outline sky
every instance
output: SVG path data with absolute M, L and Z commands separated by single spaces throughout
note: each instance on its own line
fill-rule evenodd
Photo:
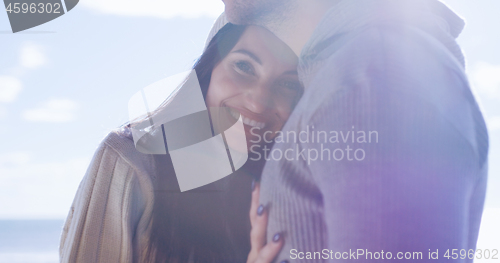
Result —
M 27 31 L 12 34 L 6 13 L 0 12 L 0 219 L 65 219 L 74 195 L 98 144 L 109 131 L 127 121 L 127 104 L 130 97 L 142 88 L 163 78 L 188 70 L 202 51 L 206 37 L 213 21 L 224 10 L 221 0 L 189 0 L 177 1 L 155 0 L 82 0 L 76 7 L 64 16 Z M 494 222 L 500 222 L 500 119 L 500 51 L 499 17 L 500 0 L 446 0 L 447 4 L 466 20 L 467 26 L 458 40 L 466 55 L 469 78 L 488 123 L 490 139 L 490 170 L 486 205 L 480 242 L 499 245 L 500 228 Z

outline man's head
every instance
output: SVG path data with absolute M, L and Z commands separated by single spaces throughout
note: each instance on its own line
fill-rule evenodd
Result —
M 285 17 L 286 11 L 288 9 L 294 4 L 295 0 L 223 0 L 225 7 L 225 12 L 228 19 L 231 23 L 245 25 L 252 24 L 256 25 L 267 26 L 281 20 Z
M 327 10 L 342 0 L 222 0 L 225 5 L 225 14 L 230 23 L 242 25 L 256 25 L 264 27 L 273 33 L 284 42 L 298 55 L 300 55 L 301 50 L 311 35 L 317 25 Z

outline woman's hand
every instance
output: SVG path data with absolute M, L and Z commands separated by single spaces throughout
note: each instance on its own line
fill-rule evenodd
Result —
M 250 233 L 251 241 L 251 250 L 248 256 L 247 263 L 270 263 L 276 257 L 283 246 L 284 243 L 282 234 L 278 233 L 273 236 L 273 241 L 266 244 L 266 234 L 268 219 L 268 209 L 264 206 L 259 204 L 260 183 L 254 182 L 252 194 L 252 198 L 250 212 L 250 219 L 252 228 Z

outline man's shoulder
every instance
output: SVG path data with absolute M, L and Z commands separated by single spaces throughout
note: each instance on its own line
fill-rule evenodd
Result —
M 414 26 L 404 25 L 379 24 L 363 27 L 339 37 L 330 43 L 325 50 L 324 58 L 329 62 L 339 61 L 350 63 L 367 63 L 381 67 L 395 67 L 391 70 L 405 72 L 420 73 L 414 67 L 422 67 L 437 66 L 443 68 L 451 69 L 465 75 L 464 67 L 461 63 L 462 54 L 460 48 L 455 40 L 445 35 L 433 34 Z M 403 63 L 404 67 L 400 67 Z
M 309 110 L 306 119 L 318 118 L 316 112 L 329 110 L 338 106 L 341 101 L 359 105 L 358 110 L 371 108 L 373 112 L 382 105 L 391 105 L 394 112 L 402 109 L 413 110 L 407 107 L 411 104 L 434 108 L 435 115 L 439 115 L 456 128 L 475 148 L 479 145 L 484 145 L 484 142 L 475 142 L 476 136 L 485 137 L 485 127 L 481 111 L 471 90 L 464 70 L 459 61 L 445 45 L 428 34 L 418 29 L 409 27 L 387 26 L 368 27 L 353 35 L 340 47 L 333 47 L 324 57 L 324 62 L 310 75 L 308 91 L 304 96 L 307 106 L 313 105 L 314 110 Z
M 448 115 L 453 112 L 459 112 L 476 107 L 476 103 L 463 68 L 458 61 L 444 45 L 420 31 L 401 27 L 371 26 L 355 34 L 341 47 L 333 48 L 329 53 L 325 54 L 323 62 L 309 75 L 309 84 L 310 96 L 317 101 L 345 94 L 351 94 L 356 95 L 356 101 L 361 103 L 365 99 L 382 99 L 389 100 L 396 94 L 406 95 L 408 99 L 420 100 L 435 106 L 444 114 Z M 375 93 L 380 94 L 391 94 L 391 96 L 374 96 Z M 463 110 L 456 111 L 457 106 Z
M 357 83 L 364 83 L 375 84 L 384 89 L 394 88 L 398 91 L 405 91 L 421 93 L 436 92 L 429 87 L 440 85 L 442 92 L 457 93 L 457 86 L 461 86 L 461 89 L 468 89 L 468 82 L 464 70 L 459 61 L 447 47 L 428 34 L 418 29 L 404 26 L 370 26 L 348 34 L 348 36 L 342 36 L 338 43 L 334 41 L 319 54 L 317 60 L 321 63 L 309 63 L 315 67 L 306 78 L 311 87 L 319 86 L 330 90 L 328 83 L 337 84 L 337 88 L 345 88 Z

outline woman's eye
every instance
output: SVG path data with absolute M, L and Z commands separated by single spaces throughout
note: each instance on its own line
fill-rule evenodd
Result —
M 242 73 L 250 75 L 254 75 L 254 71 L 252 66 L 249 62 L 243 61 L 239 61 L 235 63 L 235 69 L 241 73 Z
M 285 80 L 280 82 L 280 86 L 287 90 L 287 91 L 300 92 L 302 91 L 302 87 L 300 83 L 297 81 L 289 81 Z

